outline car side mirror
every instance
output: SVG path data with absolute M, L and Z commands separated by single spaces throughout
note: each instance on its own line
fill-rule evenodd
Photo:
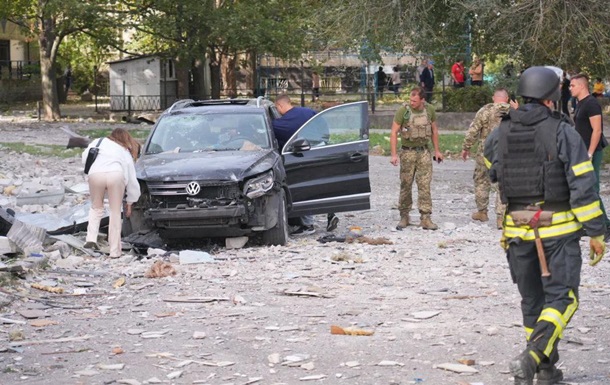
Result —
M 309 141 L 307 139 L 303 138 L 298 138 L 300 139 L 297 139 L 292 143 L 291 148 L 292 152 L 301 152 L 308 151 L 311 149 L 311 145 Z

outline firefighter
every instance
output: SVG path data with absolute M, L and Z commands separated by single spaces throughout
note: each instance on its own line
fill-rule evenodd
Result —
M 511 110 L 501 123 L 487 138 L 484 149 L 484 157 L 492 182 L 498 182 L 503 203 L 507 204 L 507 214 L 501 243 L 507 251 L 507 257 L 512 278 L 522 296 L 521 305 L 527 345 L 524 351 L 508 363 L 516 385 L 532 385 L 536 376 L 538 385 L 552 385 L 562 380 L 563 372 L 555 366 L 559 358 L 557 346 L 568 323 L 578 307 L 581 264 L 580 240 L 583 229 L 590 238 L 590 266 L 598 263 L 604 255 L 605 247 L 603 239 L 605 230 L 599 197 L 595 190 L 596 175 L 584 144 L 578 133 L 553 110 L 553 102 L 560 99 L 559 78 L 552 70 L 542 67 L 531 67 L 521 74 L 517 93 L 524 98 L 524 104 L 516 110 Z

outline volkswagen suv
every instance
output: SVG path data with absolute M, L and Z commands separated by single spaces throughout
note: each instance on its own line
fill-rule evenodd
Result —
M 189 100 L 178 101 L 160 116 L 143 147 L 141 156 L 136 163 L 136 170 L 142 193 L 140 200 L 133 206 L 126 233 L 147 229 L 157 229 L 162 239 L 255 236 L 268 245 L 284 245 L 288 238 L 288 218 L 304 215 L 370 209 L 370 187 L 368 171 L 368 106 L 366 102 L 347 103 L 322 111 L 303 125 L 281 150 L 273 134 L 272 121 L 280 116 L 272 102 L 260 97 L 256 99 L 237 99 L 197 101 Z

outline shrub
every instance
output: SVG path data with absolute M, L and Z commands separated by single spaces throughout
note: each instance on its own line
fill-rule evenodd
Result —
M 491 102 L 493 94 L 493 90 L 488 86 L 469 86 L 462 88 L 448 88 L 446 91 L 446 111 L 451 112 L 476 112 L 484 105 Z

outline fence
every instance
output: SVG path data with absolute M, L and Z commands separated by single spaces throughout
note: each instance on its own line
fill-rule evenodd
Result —
M 14 61 L 0 60 L 0 79 L 12 79 L 17 80 L 30 79 L 32 75 L 36 75 L 40 74 L 40 63 L 37 61 Z

